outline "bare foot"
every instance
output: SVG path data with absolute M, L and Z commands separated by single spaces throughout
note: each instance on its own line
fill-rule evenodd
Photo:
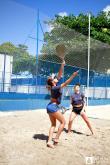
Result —
M 67 133 L 68 135 L 72 133 L 72 130 L 69 130 Z
M 54 139 L 54 145 L 57 145 L 59 143 L 58 139 Z
M 52 148 L 54 148 L 54 145 L 52 143 L 48 142 L 47 145 L 47 147 Z
M 91 129 L 91 134 L 94 135 L 93 129 L 92 131 Z

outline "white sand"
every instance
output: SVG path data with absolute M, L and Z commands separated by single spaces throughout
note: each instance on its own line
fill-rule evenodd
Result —
M 101 119 L 105 119 L 110 120 L 110 105 L 106 105 L 102 106 L 89 106 L 87 110 L 87 114 L 89 118 L 90 117 Z
M 88 116 L 90 116 L 90 120 L 95 131 L 95 136 L 86 136 L 91 134 L 90 133 L 84 122 L 80 117 L 80 116 L 76 118 L 73 124 L 73 132 L 68 136 L 66 132 L 67 127 L 67 123 L 65 127 L 65 131 L 63 131 L 61 136 L 59 145 L 52 149 L 46 147 L 46 141 L 48 137 L 48 131 L 50 126 L 50 122 L 47 114 L 45 110 L 30 111 L 12 112 L 0 112 L 0 165 L 54 165 L 58 164 L 63 165 L 86 165 L 86 158 L 89 164 L 89 160 L 93 161 L 97 165 L 110 165 L 110 106 L 105 106 L 103 107 L 90 107 L 87 111 Z M 66 112 L 65 117 L 68 124 L 69 113 L 71 112 Z M 107 118 L 109 120 L 103 120 Z

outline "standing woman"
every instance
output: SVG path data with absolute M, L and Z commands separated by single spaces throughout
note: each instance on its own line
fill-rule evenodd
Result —
M 54 148 L 54 145 L 58 143 L 59 142 L 59 138 L 61 133 L 64 128 L 65 124 L 65 120 L 64 117 L 60 111 L 60 109 L 59 105 L 61 102 L 61 98 L 62 94 L 61 89 L 67 86 L 73 79 L 78 73 L 78 71 L 73 73 L 70 78 L 60 85 L 57 85 L 57 82 L 58 84 L 60 78 L 61 78 L 63 70 L 65 63 L 64 59 L 62 65 L 61 63 L 61 67 L 60 69 L 57 77 L 55 76 L 54 78 L 50 77 L 47 80 L 47 84 L 50 90 L 51 94 L 51 98 L 50 102 L 47 106 L 47 112 L 49 116 L 51 124 L 51 126 L 49 130 L 49 135 L 48 139 L 47 146 L 51 148 Z M 56 125 L 56 121 L 57 119 L 60 123 L 60 125 L 57 133 L 55 138 L 53 142 L 52 143 L 53 133 L 54 132 Z
M 87 125 L 93 135 L 93 131 L 91 125 L 87 116 L 85 112 L 85 101 L 84 97 L 85 99 L 84 93 L 83 95 L 80 91 L 80 84 L 76 84 L 74 87 L 74 92 L 72 96 L 71 97 L 72 111 L 69 118 L 68 130 L 68 134 L 71 130 L 72 124 L 74 119 L 75 119 L 77 115 L 80 115 L 83 119 Z
M 57 86 L 57 84 L 61 75 L 62 75 L 63 68 L 64 66 L 64 62 L 63 62 L 59 71 L 58 76 L 59 77 L 53 77 L 55 78 L 49 77 L 47 81 L 47 85 L 49 86 L 51 93 L 51 98 L 50 102 L 47 106 L 47 112 L 49 116 L 51 124 L 51 126 L 49 132 L 49 136 L 47 144 L 48 147 L 53 148 L 54 148 L 54 145 L 52 144 L 57 144 L 59 142 L 59 138 L 62 131 L 65 125 L 65 121 L 64 117 L 60 111 L 60 109 L 59 105 L 61 102 L 61 98 L 62 94 L 61 89 L 67 86 L 73 79 L 78 73 L 79 72 L 74 72 L 69 79 L 60 85 Z M 52 143 L 53 132 L 54 132 L 56 125 L 56 121 L 57 119 L 60 123 L 60 125 L 58 131 L 54 140 L 54 143 Z

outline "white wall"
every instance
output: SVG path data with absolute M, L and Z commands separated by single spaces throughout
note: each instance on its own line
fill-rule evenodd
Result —
M 16 86 L 12 86 L 11 88 L 11 92 L 26 93 L 34 93 L 36 92 L 40 94 L 48 94 L 49 92 L 46 87 L 47 86 L 44 86 L 40 85 L 42 86 L 37 86 L 37 89 L 36 86 L 30 86 L 22 85 L 18 85 Z M 106 88 L 102 87 L 90 87 L 89 90 L 89 97 L 94 98 L 110 98 L 110 87 Z M 66 86 L 68 87 L 64 88 L 64 91 L 63 89 L 64 96 L 70 96 L 73 92 L 73 86 Z M 85 87 L 83 88 L 82 86 L 81 90 L 85 95 L 87 98 L 87 88 Z
M 8 55 L 0 54 L 0 92 L 2 92 L 4 87 L 4 89 L 4 92 L 8 92 L 10 90 L 11 84 L 11 79 L 12 69 L 13 57 Z M 5 66 L 5 72 L 4 69 L 4 64 Z M 3 88 L 3 83 L 5 84 L 4 86 Z

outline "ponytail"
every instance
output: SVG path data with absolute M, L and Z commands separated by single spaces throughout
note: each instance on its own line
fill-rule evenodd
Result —
M 52 83 L 53 79 L 51 77 L 47 79 L 47 84 L 46 88 L 49 90 L 51 90 L 51 89 L 53 85 Z

